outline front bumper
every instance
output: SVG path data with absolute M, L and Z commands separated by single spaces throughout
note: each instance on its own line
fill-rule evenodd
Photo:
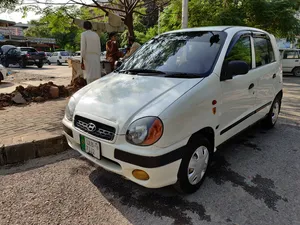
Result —
M 71 122 L 64 118 L 63 121 L 64 129 L 64 133 L 67 139 L 69 146 L 91 161 L 105 169 L 123 176 L 132 181 L 147 188 L 158 188 L 170 185 L 175 184 L 177 180 L 177 176 L 181 161 L 184 149 L 185 147 L 174 150 L 162 155 L 156 156 L 150 156 L 133 154 L 128 150 L 122 150 L 122 144 L 124 147 L 124 143 L 108 143 L 81 131 L 75 128 Z M 80 145 L 80 134 L 101 143 L 101 158 L 100 160 L 82 151 Z M 151 177 L 147 181 L 136 179 L 131 173 L 136 169 L 143 170 Z

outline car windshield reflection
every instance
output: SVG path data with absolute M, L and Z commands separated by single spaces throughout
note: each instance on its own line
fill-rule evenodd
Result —
M 161 71 L 161 73 L 157 73 L 151 72 L 151 76 L 161 76 L 161 74 L 167 74 L 164 76 L 173 77 L 183 77 L 190 78 L 203 77 L 209 75 L 213 69 L 214 65 L 218 58 L 219 53 L 226 39 L 226 32 L 221 32 L 200 31 L 196 32 L 185 32 L 164 34 L 155 38 L 154 38 L 145 44 L 131 57 L 124 63 L 121 66 L 117 71 L 140 71 L 145 72 L 138 75 L 145 75 L 147 71 Z

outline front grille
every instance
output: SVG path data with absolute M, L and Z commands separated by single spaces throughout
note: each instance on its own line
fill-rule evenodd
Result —
M 99 138 L 111 141 L 114 139 L 116 130 L 115 128 L 98 122 L 79 116 L 76 115 L 74 121 L 74 126 L 83 131 Z

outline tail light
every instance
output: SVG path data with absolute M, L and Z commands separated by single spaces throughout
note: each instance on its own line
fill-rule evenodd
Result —
M 26 57 L 29 58 L 31 56 L 28 54 L 26 54 Z

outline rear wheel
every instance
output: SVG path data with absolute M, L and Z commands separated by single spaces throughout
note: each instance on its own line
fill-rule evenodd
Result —
M 278 119 L 281 105 L 281 99 L 278 95 L 273 102 L 273 103 L 271 107 L 269 112 L 264 120 L 264 125 L 266 128 L 270 128 L 274 127 Z
M 300 67 L 298 67 L 293 70 L 293 75 L 299 77 L 300 77 Z
M 37 64 L 38 69 L 39 68 L 42 68 L 43 67 L 43 63 L 41 63 Z
M 25 68 L 26 66 L 26 64 L 24 60 L 20 60 L 19 63 L 19 67 L 21 68 Z
M 179 191 L 185 193 L 193 193 L 199 189 L 205 178 L 208 167 L 209 166 L 212 154 L 212 146 L 210 142 L 205 137 L 199 137 L 196 142 L 192 142 L 188 144 L 185 154 L 182 159 L 182 160 L 178 174 L 178 180 L 176 184 L 175 183 L 175 188 Z

